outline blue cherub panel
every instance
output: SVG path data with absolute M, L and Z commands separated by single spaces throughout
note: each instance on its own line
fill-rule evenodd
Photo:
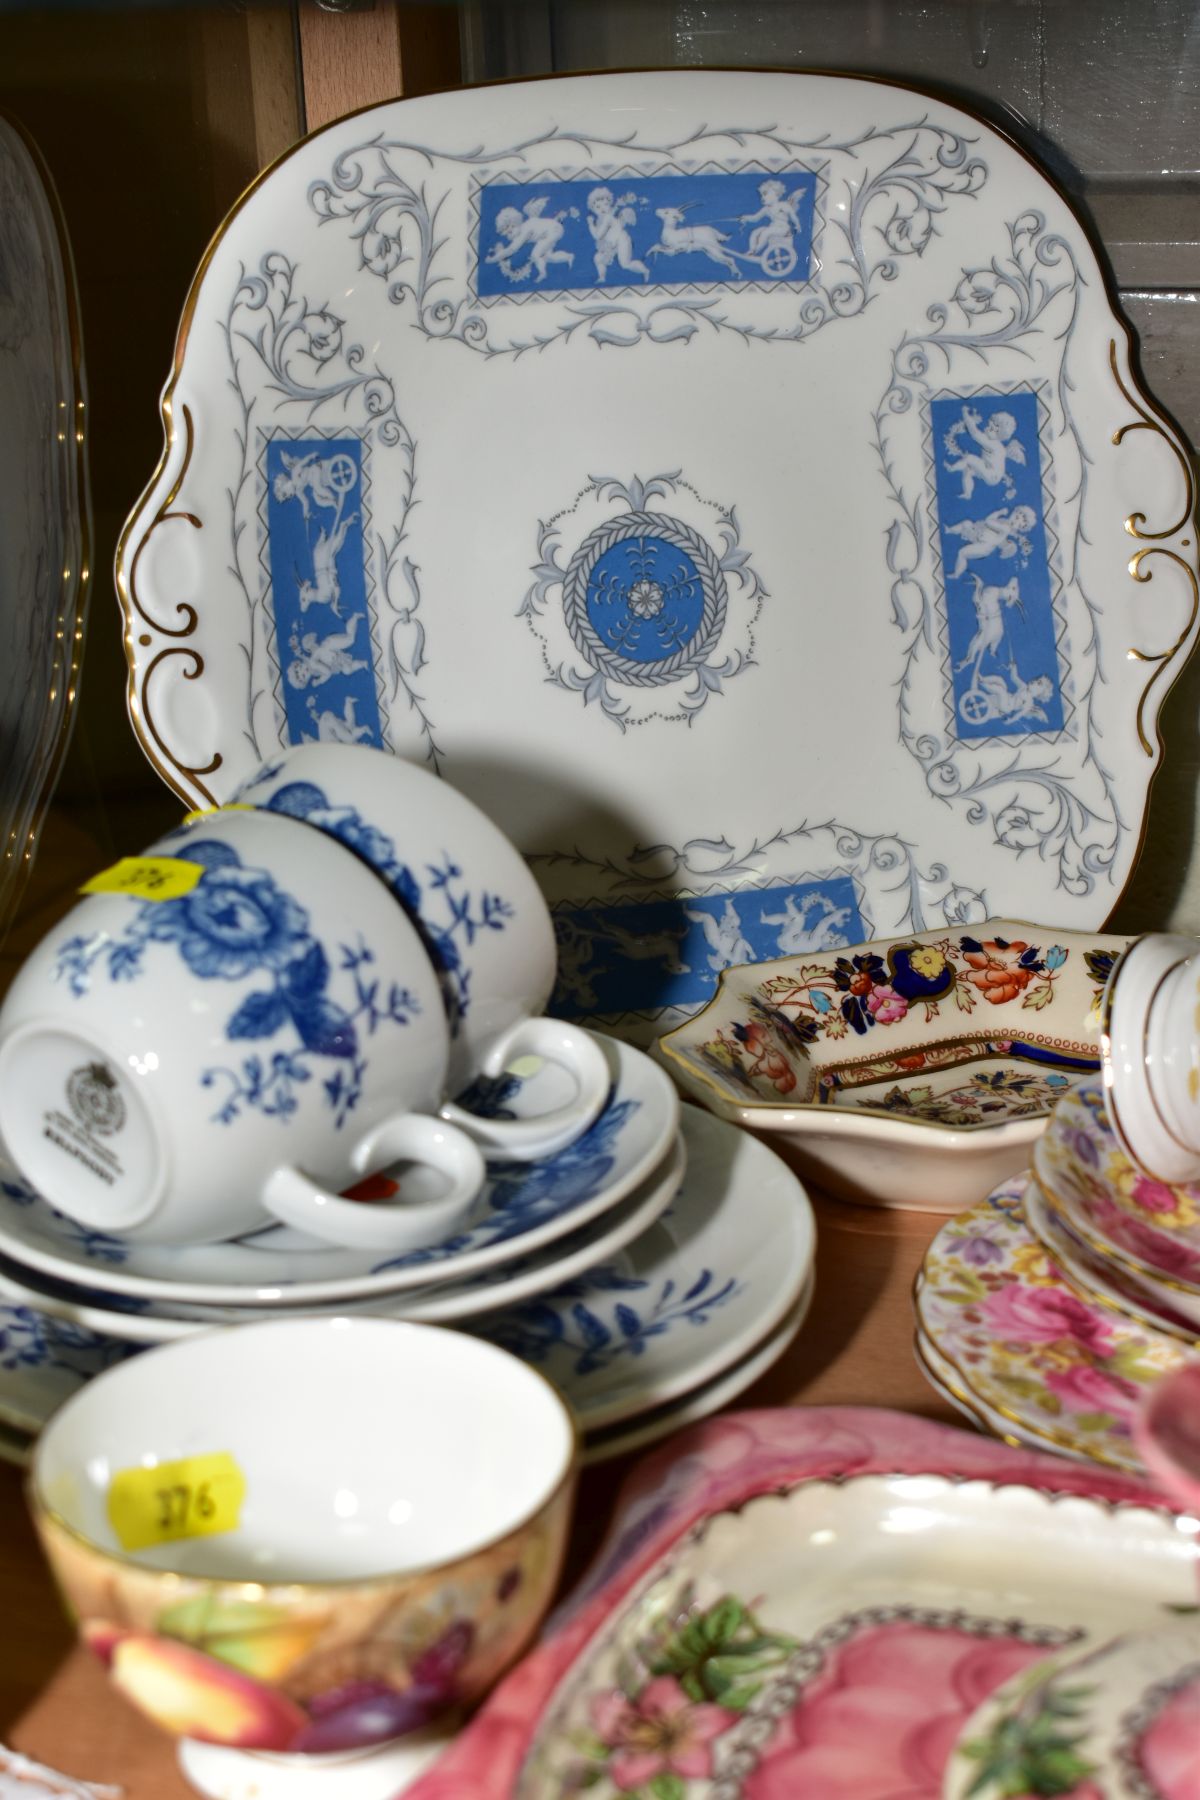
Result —
M 649 286 L 719 285 L 802 285 L 810 279 L 817 177 L 812 171 L 794 168 L 772 173 L 761 168 L 736 172 L 713 171 L 645 176 L 623 173 L 611 177 L 533 182 L 491 181 L 479 187 L 477 292 L 482 298 Z
M 1002 393 L 941 395 L 929 401 L 937 518 L 947 620 L 955 734 L 962 740 L 1061 732 L 1064 716 L 1039 434 L 1039 398 L 1034 390 Z
M 362 443 L 357 437 L 272 438 L 266 446 L 266 511 L 276 647 L 289 741 L 360 742 L 383 746 L 364 558 Z
M 703 1004 L 715 989 L 720 971 L 733 966 L 861 942 L 870 935 L 861 914 L 855 884 L 848 874 L 742 892 L 553 909 L 559 953 L 559 981 L 551 1008 L 560 1017 L 605 1016 Z

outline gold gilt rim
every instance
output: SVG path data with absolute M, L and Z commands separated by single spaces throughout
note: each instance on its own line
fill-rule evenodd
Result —
M 133 529 L 165 471 L 176 442 L 172 406 L 203 281 L 223 239 L 259 187 L 298 152 L 350 120 L 404 101 L 401 97 L 358 107 L 303 135 L 262 169 L 235 201 L 208 242 L 183 304 L 170 373 L 159 404 L 165 440 L 158 464 L 121 529 L 114 560 L 115 582 L 125 621 L 125 643 L 129 669 L 127 694 L 131 723 L 146 756 L 168 785 L 190 805 L 198 796 L 211 805 L 217 800 L 200 778 L 221 766 L 220 750 L 206 765 L 191 767 L 176 760 L 148 717 L 143 725 L 149 676 L 163 659 L 163 652 L 153 659 L 138 690 L 126 556 Z M 1143 385 L 1135 365 L 1133 329 L 1119 311 L 1102 241 L 1052 174 L 1005 127 L 963 101 L 932 86 L 828 67 L 793 69 L 695 65 L 669 69 L 637 67 L 546 74 L 437 90 L 433 92 L 480 92 L 556 80 L 563 84 L 642 73 L 670 80 L 675 74 L 776 74 L 796 80 L 839 80 L 911 94 L 956 112 L 1001 141 L 1036 173 L 1069 213 L 1096 262 L 1104 295 L 1116 329 L 1123 335 L 1126 367 L 1137 400 L 1118 378 L 1118 385 L 1139 417 L 1113 436 L 1118 445 L 1129 430 L 1148 429 L 1162 437 L 1189 473 L 1189 499 L 1194 491 L 1180 432 Z M 1130 654 L 1158 665 L 1143 693 L 1136 720 L 1141 746 L 1153 761 L 1142 802 L 1139 832 L 1122 886 L 1105 915 L 1106 922 L 1119 907 L 1137 871 L 1145 846 L 1152 788 L 1164 747 L 1158 724 L 1161 707 L 1181 670 L 1177 666 L 1159 693 L 1154 723 L 1158 755 L 1145 735 L 1143 713 L 1147 697 L 1181 647 L 1195 620 L 1196 607 L 1174 649 L 1155 655 Z M 1146 513 L 1134 510 L 1124 521 L 1132 536 L 1157 539 L 1170 533 L 1142 533 Z M 184 677 L 195 680 L 204 673 L 204 658 L 189 648 L 192 665 Z M 1152 577 L 1140 572 L 1140 554 L 1131 560 L 1130 575 L 1143 583 Z M 1116 375 L 1117 336 L 1110 337 L 1109 362 Z M 1190 573 L 1187 563 L 1156 543 L 1154 548 L 1171 557 Z M 156 517 L 144 535 L 147 540 L 160 521 Z
M 1080 1440 L 1056 1429 L 1053 1425 L 1030 1424 L 1023 1416 L 1004 1404 L 982 1395 L 971 1383 L 970 1376 L 937 1341 L 921 1308 L 921 1298 L 926 1279 L 923 1268 L 914 1277 L 912 1301 L 919 1329 L 939 1358 L 959 1381 L 966 1384 L 966 1394 L 949 1379 L 934 1375 L 922 1358 L 922 1364 L 938 1385 L 942 1386 L 969 1405 L 971 1396 L 980 1407 L 1024 1431 L 1026 1448 L 1030 1437 L 1035 1437 L 1069 1453 L 1130 1475 L 1136 1475 L 1143 1470 L 1139 1460 L 1131 1464 L 1082 1445 Z M 985 1424 L 993 1435 L 1002 1436 L 986 1419 Z M 916 1352 L 920 1356 L 919 1341 Z
M 0 121 L 7 125 L 28 156 L 43 190 L 58 250 L 71 360 L 70 431 L 73 437 L 79 566 L 74 577 L 63 578 L 63 607 L 60 617 L 65 651 L 54 672 L 68 683 L 66 702 L 50 749 L 45 776 L 22 859 L 27 872 L 42 823 L 66 754 L 78 702 L 94 545 L 86 437 L 87 388 L 80 304 L 74 257 L 63 209 L 51 171 L 35 139 L 7 107 L 0 105 Z M 15 891 L 6 905 L 0 907 L 0 921 L 17 898 Z
M 1030 1174 L 1048 1208 L 1056 1218 L 1086 1245 L 1097 1256 L 1111 1260 L 1132 1276 L 1149 1280 L 1157 1285 L 1200 1301 L 1200 1284 L 1188 1284 L 1154 1268 L 1095 1234 L 1093 1229 L 1079 1222 L 1073 1215 L 1069 1215 L 1063 1202 L 1047 1185 L 1034 1167 Z
M 1030 1219 L 1026 1208 L 1026 1223 L 1055 1263 L 1065 1263 L 1069 1257 L 1071 1265 L 1061 1268 L 1064 1279 L 1091 1304 L 1107 1309 L 1135 1328 L 1147 1328 L 1177 1341 L 1189 1351 L 1200 1351 L 1200 1325 L 1194 1328 L 1194 1335 L 1180 1327 L 1174 1327 L 1145 1313 L 1131 1310 L 1133 1302 L 1124 1303 L 1114 1295 L 1099 1292 L 1085 1275 L 1079 1274 L 1074 1266 L 1079 1251 L 1085 1246 L 1069 1246 L 1065 1253 L 1060 1245 L 1043 1236 Z M 1030 1183 L 1050 1214 L 1048 1229 L 1059 1231 L 1068 1238 L 1075 1227 L 1068 1226 L 1062 1215 L 1049 1206 L 1043 1185 L 1032 1171 Z
M 983 1406 L 949 1377 L 944 1377 L 934 1369 L 926 1350 L 926 1342 L 938 1355 L 918 1317 L 913 1340 L 914 1356 L 919 1368 L 934 1389 L 949 1398 L 983 1431 L 1013 1448 L 1031 1448 L 1026 1440 L 1001 1429 L 989 1419 Z
M 44 1494 L 42 1462 L 44 1436 L 78 1403 L 82 1403 L 87 1388 L 78 1389 L 52 1415 L 37 1438 L 25 1482 L 27 1502 L 35 1523 L 44 1523 L 100 1561 L 161 1581 L 188 1581 L 229 1594 L 250 1592 L 257 1598 L 283 1595 L 289 1599 L 306 1592 L 321 1596 L 351 1589 L 378 1590 L 449 1570 L 489 1554 L 536 1528 L 565 1502 L 570 1509 L 583 1465 L 583 1434 L 574 1408 L 543 1372 L 530 1363 L 522 1364 L 553 1402 L 566 1427 L 567 1447 L 561 1470 L 549 1488 L 510 1526 L 460 1553 L 430 1562 L 356 1577 L 276 1579 L 262 1583 L 251 1578 L 219 1577 L 143 1563 L 134 1554 L 102 1545 L 67 1520 Z M 159 1357 L 221 1331 L 260 1331 L 275 1320 L 229 1327 L 219 1327 L 153 1347 Z M 450 1325 L 419 1325 L 424 1332 L 455 1330 Z M 124 1365 L 119 1364 L 94 1379 L 117 1376 Z M 498 1353 L 514 1361 L 507 1351 Z

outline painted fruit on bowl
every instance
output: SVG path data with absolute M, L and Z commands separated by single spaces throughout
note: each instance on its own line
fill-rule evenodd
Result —
M 557 1581 L 572 1497 L 568 1483 L 535 1521 L 449 1568 L 353 1582 L 262 1584 L 219 1581 L 150 1568 L 96 1549 L 46 1513 L 36 1519 L 42 1544 L 83 1639 L 105 1665 L 115 1688 L 157 1724 L 174 1735 L 245 1749 L 307 1754 L 347 1751 L 402 1737 L 449 1708 L 478 1699 L 527 1645 L 545 1612 Z

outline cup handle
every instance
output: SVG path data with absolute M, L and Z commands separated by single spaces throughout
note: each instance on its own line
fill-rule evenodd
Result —
M 534 1056 L 563 1065 L 574 1078 L 578 1091 L 568 1103 L 544 1113 L 523 1119 L 483 1118 L 449 1101 L 438 1110 L 440 1118 L 462 1130 L 494 1156 L 523 1161 L 553 1155 L 582 1135 L 604 1109 L 613 1082 L 609 1065 L 596 1039 L 580 1027 L 543 1016 L 519 1021 L 491 1047 L 483 1064 L 483 1074 L 497 1078 L 513 1062 L 524 1056 Z
M 428 1247 L 449 1237 L 466 1216 L 487 1180 L 482 1153 L 471 1139 L 452 1125 L 424 1115 L 400 1115 L 378 1128 L 356 1149 L 352 1161 L 360 1176 L 402 1160 L 431 1167 L 448 1179 L 450 1191 L 432 1200 L 405 1202 L 402 1192 L 397 1204 L 383 1205 L 350 1200 L 330 1192 L 294 1166 L 281 1166 L 269 1176 L 262 1195 L 263 1205 L 278 1220 L 323 1241 L 343 1247 L 404 1252 Z

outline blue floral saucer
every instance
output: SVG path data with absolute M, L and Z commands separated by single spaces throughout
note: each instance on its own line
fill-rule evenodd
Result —
M 322 1245 L 282 1226 L 233 1242 L 181 1247 L 143 1246 L 93 1232 L 60 1216 L 11 1170 L 0 1167 L 0 1252 L 19 1265 L 93 1290 L 136 1298 L 219 1305 L 298 1306 L 380 1296 L 464 1278 L 546 1245 L 600 1216 L 630 1194 L 664 1156 L 678 1129 L 679 1099 L 667 1076 L 640 1051 L 611 1039 L 600 1039 L 614 1078 L 608 1105 L 589 1131 L 560 1154 L 535 1164 L 496 1164 L 462 1231 L 443 1244 L 397 1257 Z M 515 1073 L 489 1095 L 490 1105 L 535 1113 L 544 1109 L 539 1076 Z M 386 1170 L 358 1190 L 365 1203 L 394 1194 L 397 1184 Z
M 619 1254 L 552 1290 L 471 1325 L 471 1330 L 541 1368 L 570 1402 L 586 1432 L 608 1427 L 671 1401 L 714 1379 L 765 1340 L 794 1308 L 813 1272 L 816 1224 L 801 1182 L 774 1153 L 743 1132 L 692 1107 L 684 1113 L 682 1132 L 688 1153 L 688 1172 L 679 1194 L 658 1222 Z

